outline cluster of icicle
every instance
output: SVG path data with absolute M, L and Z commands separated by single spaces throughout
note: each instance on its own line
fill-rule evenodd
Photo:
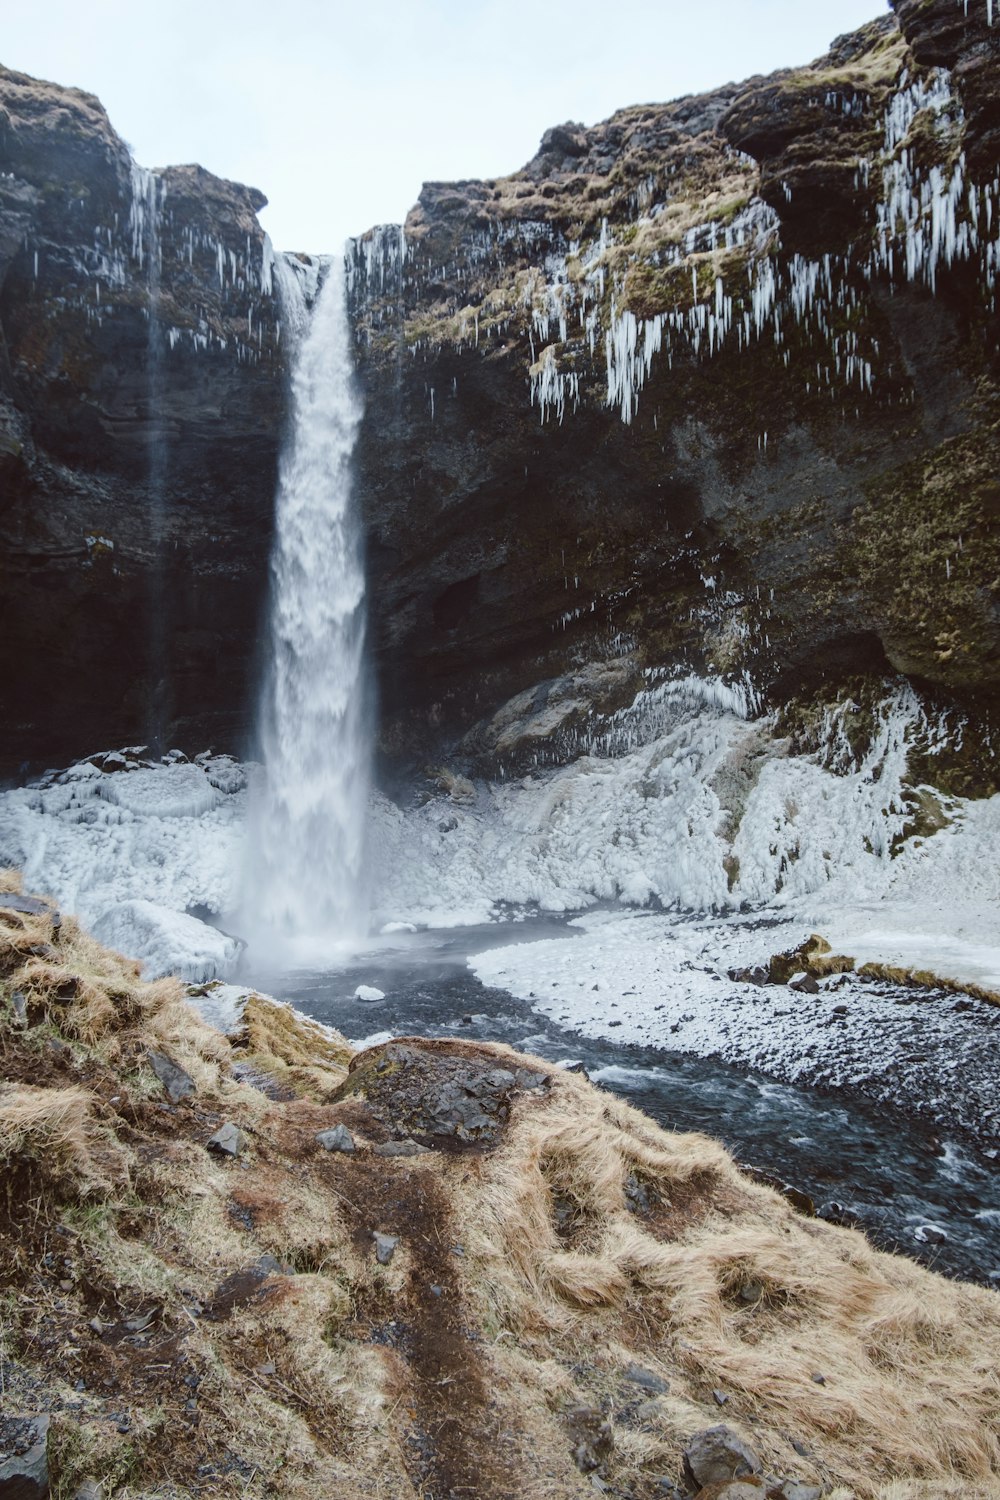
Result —
M 169 237 L 162 235 L 163 225 L 174 228 L 164 175 L 130 160 L 128 207 L 124 216 L 116 212 L 112 223 L 95 226 L 93 244 L 75 255 L 74 268 L 81 281 L 78 302 L 90 322 L 100 325 L 114 308 L 106 296 L 126 286 L 131 267 L 149 275 L 149 256 L 155 255 L 157 281 L 164 268 L 164 241 L 167 237 L 174 261 L 191 268 L 200 263 L 208 278 L 214 276 L 231 309 L 245 309 L 246 335 L 230 340 L 216 333 L 203 316 L 196 326 L 167 327 L 164 331 L 167 346 L 172 350 L 183 344 L 197 351 L 227 350 L 231 343 L 238 362 L 257 363 L 265 340 L 260 308 L 265 304 L 270 318 L 274 307 L 274 277 L 275 255 L 267 234 L 259 252 L 248 234 L 238 248 L 207 232 L 185 225 Z M 34 251 L 34 277 L 38 281 L 44 246 Z M 275 320 L 278 340 L 281 323 Z
M 930 114 L 946 148 L 948 136 L 959 139 L 963 118 L 946 70 L 912 82 L 904 72 L 886 110 L 880 156 L 857 161 L 857 184 L 866 189 L 875 171 L 882 173 L 873 242 L 837 257 L 780 256 L 780 217 L 757 197 L 729 222 L 710 221 L 692 227 L 677 243 L 657 250 L 649 259 L 658 269 L 691 266 L 691 300 L 644 319 L 621 305 L 621 289 L 608 264 L 614 234 L 606 219 L 592 243 L 563 242 L 562 254 L 553 252 L 553 226 L 542 223 L 495 223 L 478 228 L 462 241 L 463 264 L 432 266 L 409 252 L 400 226 L 384 226 L 348 247 L 349 289 L 354 297 L 371 297 L 367 313 L 374 324 L 400 315 L 392 297 L 403 292 L 403 266 L 411 293 L 439 278 L 460 286 L 482 264 L 498 264 L 508 249 L 529 257 L 534 249 L 542 270 L 521 280 L 520 305 L 510 307 L 508 319 L 491 319 L 491 335 L 502 338 L 514 320 L 527 320 L 530 348 L 529 395 L 543 423 L 579 408 L 584 379 L 603 364 L 606 404 L 630 425 L 655 359 L 709 358 L 734 345 L 740 351 L 759 340 L 771 338 L 790 365 L 789 334 L 796 328 L 816 337 L 818 356 L 805 375 L 805 392 L 822 391 L 841 403 L 873 392 L 879 353 L 878 340 L 864 329 L 864 285 L 877 279 L 922 285 L 935 293 L 942 267 L 976 261 L 987 310 L 996 313 L 996 283 L 1000 260 L 1000 174 L 982 186 L 968 183 L 961 152 L 948 166 L 921 167 L 905 142 L 918 115 Z M 656 184 L 648 179 L 630 196 L 637 226 L 654 221 L 665 205 L 653 202 Z M 742 250 L 745 269 L 729 280 L 711 269 L 710 254 Z M 459 346 L 478 347 L 482 336 L 477 312 L 450 330 Z M 830 93 L 826 105 L 841 112 L 858 111 L 862 96 Z M 409 346 L 414 357 L 421 347 L 419 339 Z
M 986 7 L 988 24 L 992 27 L 994 20 L 994 6 L 995 0 L 986 0 Z M 969 12 L 969 0 L 958 0 L 958 3 L 963 6 L 965 15 L 968 16 Z
M 959 130 L 963 116 L 952 95 L 948 73 L 940 71 L 912 84 L 903 79 L 886 112 L 882 165 L 882 200 L 877 206 L 875 245 L 862 257 L 855 253 L 813 261 L 796 254 L 785 264 L 775 255 L 780 221 L 761 206 L 759 235 L 768 248 L 747 260 L 747 284 L 740 290 L 728 288 L 719 275 L 707 296 L 700 295 L 697 268 L 692 271 L 692 305 L 639 320 L 628 309 L 619 313 L 614 304 L 605 338 L 607 404 L 618 410 L 623 422 L 630 423 L 655 356 L 665 347 L 670 365 L 678 352 L 712 357 L 735 337 L 739 349 L 768 334 L 779 347 L 785 344 L 789 325 L 807 326 L 824 340 L 828 356 L 815 363 L 815 385 L 842 399 L 846 390 L 872 391 L 877 342 L 867 346 L 856 329 L 843 330 L 844 315 L 853 316 L 859 305 L 858 283 L 886 276 L 891 284 L 919 282 L 935 293 L 941 268 L 978 259 L 982 289 L 990 312 L 996 313 L 996 275 L 1000 262 L 1000 175 L 982 187 L 966 183 L 964 154 L 959 154 L 951 167 L 920 167 L 904 142 L 917 115 L 929 110 L 944 130 Z M 549 389 L 555 389 L 556 374 L 548 370 Z M 871 162 L 858 165 L 867 181 Z

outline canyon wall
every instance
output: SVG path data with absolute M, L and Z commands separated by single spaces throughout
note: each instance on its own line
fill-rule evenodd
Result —
M 817 63 L 670 103 L 630 107 L 591 129 L 570 122 L 548 130 L 533 161 L 503 180 L 426 184 L 405 225 L 375 228 L 348 247 L 349 288 L 365 407 L 356 473 L 368 544 L 370 640 L 380 688 L 383 765 L 403 770 L 455 749 L 480 769 L 569 752 L 583 727 L 627 703 L 651 673 L 694 670 L 732 685 L 748 705 L 779 704 L 899 673 L 988 730 L 1000 697 L 1000 364 L 996 294 L 1000 239 L 1000 23 L 983 0 L 897 0 L 894 12 L 837 41 Z M 6 771 L 133 739 L 243 749 L 252 708 L 287 374 L 273 259 L 256 215 L 263 196 L 192 166 L 142 172 L 92 96 L 0 70 L 0 623 L 6 654 L 0 761 Z

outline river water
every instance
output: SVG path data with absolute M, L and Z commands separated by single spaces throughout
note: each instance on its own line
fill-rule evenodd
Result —
M 716 1059 L 584 1037 L 537 1013 L 528 1002 L 479 982 L 469 968 L 469 956 L 506 944 L 568 937 L 567 922 L 540 917 L 533 921 L 401 934 L 380 941 L 339 968 L 253 976 L 261 986 L 357 1041 L 408 1034 L 502 1042 L 555 1063 L 582 1062 L 595 1084 L 613 1091 L 670 1129 L 703 1131 L 722 1140 L 738 1161 L 810 1196 L 822 1217 L 859 1225 L 880 1248 L 903 1251 L 942 1273 L 1000 1286 L 1000 1182 L 989 1154 L 972 1142 L 938 1130 L 889 1106 L 844 1089 L 824 1091 L 782 1082 Z M 357 988 L 384 992 L 381 1000 L 356 997 Z

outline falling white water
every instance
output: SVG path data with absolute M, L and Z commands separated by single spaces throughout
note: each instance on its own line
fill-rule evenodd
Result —
M 300 263 L 281 258 L 275 265 L 287 327 L 301 330 L 292 383 L 291 425 L 280 469 L 272 562 L 268 665 L 262 702 L 260 733 L 266 774 L 252 821 L 246 882 L 247 934 L 255 950 L 264 944 L 280 962 L 319 961 L 334 947 L 361 937 L 366 929 L 363 858 L 369 755 L 363 672 L 364 584 L 359 528 L 351 496 L 352 453 L 362 407 L 355 387 L 342 261 L 331 264 L 308 320 L 305 309 L 309 288 Z

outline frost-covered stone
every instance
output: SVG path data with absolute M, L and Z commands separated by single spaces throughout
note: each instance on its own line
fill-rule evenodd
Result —
M 142 962 L 145 976 L 151 979 L 172 973 L 192 982 L 201 982 L 230 975 L 245 945 L 243 941 L 182 912 L 172 911 L 151 901 L 132 900 L 107 910 L 94 921 L 92 930 L 99 941 Z

